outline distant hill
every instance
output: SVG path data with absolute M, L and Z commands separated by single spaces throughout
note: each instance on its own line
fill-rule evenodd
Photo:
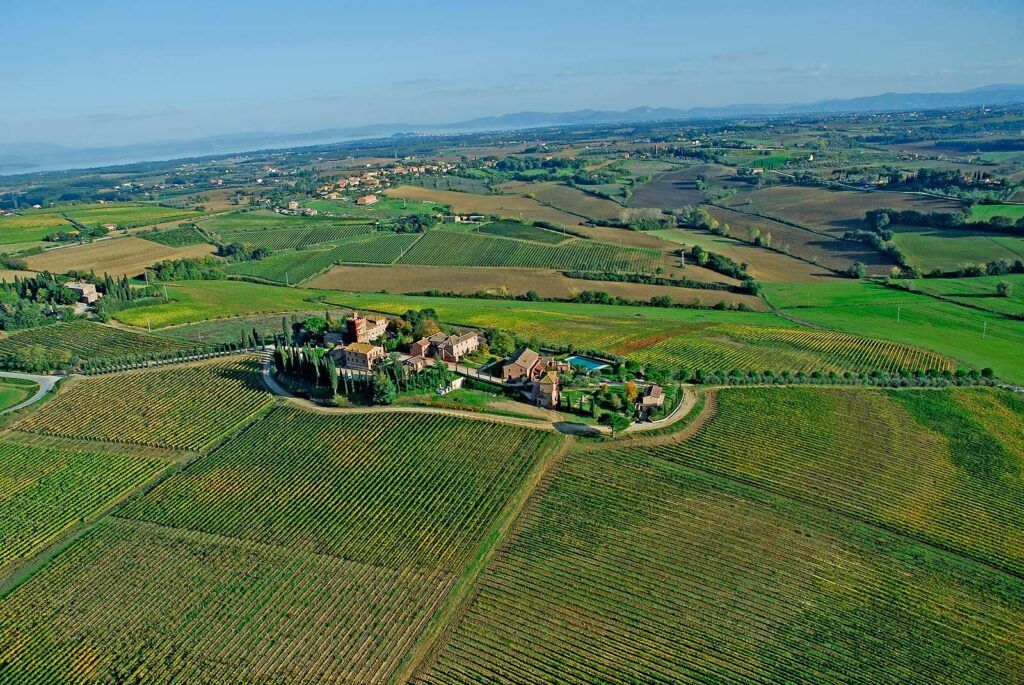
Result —
M 322 144 L 388 136 L 403 133 L 428 134 L 511 130 L 574 125 L 602 125 L 622 123 L 774 116 L 798 114 L 839 114 L 923 110 L 1024 104 L 1024 85 L 997 84 L 954 93 L 890 93 L 856 98 L 823 100 L 809 103 L 772 104 L 754 103 L 684 109 L 642 106 L 623 111 L 586 109 L 567 112 L 520 112 L 442 124 L 391 123 L 326 129 L 302 133 L 248 132 L 185 140 L 161 141 L 132 145 L 76 149 L 43 143 L 0 144 L 0 174 L 106 165 Z

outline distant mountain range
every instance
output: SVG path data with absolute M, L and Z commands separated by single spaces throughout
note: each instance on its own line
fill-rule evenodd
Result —
M 892 93 L 856 98 L 823 100 L 809 103 L 767 104 L 754 103 L 684 109 L 644 106 L 622 111 L 587 109 L 561 113 L 521 112 L 443 124 L 394 123 L 327 129 L 303 133 L 248 132 L 185 140 L 175 140 L 117 146 L 79 149 L 44 143 L 0 144 L 0 175 L 223 154 L 255 150 L 276 149 L 334 143 L 402 134 L 446 134 L 512 130 L 575 125 L 595 125 L 796 115 L 886 112 L 1024 104 L 1024 85 L 997 84 L 980 88 L 950 93 Z

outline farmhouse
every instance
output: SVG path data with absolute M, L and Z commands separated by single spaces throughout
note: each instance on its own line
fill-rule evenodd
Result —
M 372 371 L 374 364 L 384 358 L 385 353 L 382 347 L 363 342 L 354 342 L 343 348 L 338 348 L 330 352 L 335 362 L 339 362 L 349 369 Z
M 115 223 L 104 223 L 101 227 L 107 230 L 116 230 L 119 226 Z
M 102 295 L 96 291 L 96 285 L 80 281 L 72 281 L 64 284 L 64 286 L 79 293 L 79 301 L 88 304 L 94 304 Z
M 368 319 L 359 316 L 358 312 L 354 312 L 345 320 L 346 330 L 346 342 L 362 343 L 371 342 L 380 338 L 386 333 L 388 322 L 386 318 Z
M 528 381 L 538 379 L 548 371 L 563 372 L 569 371 L 571 367 L 568 363 L 557 360 L 550 356 L 541 356 L 530 348 L 526 348 L 505 363 L 502 368 L 502 379 L 506 382 L 523 380 Z
M 404 364 L 412 370 L 413 372 L 418 373 L 424 370 L 428 365 L 429 360 L 422 356 L 414 356 L 405 360 Z
M 459 335 L 450 335 L 440 332 L 428 337 L 423 338 L 411 344 L 409 349 L 411 356 L 438 357 L 447 362 L 458 362 L 462 356 L 476 351 L 480 346 L 479 335 L 475 332 L 470 332 Z
M 293 210 L 298 210 L 299 206 L 299 205 L 298 201 L 293 200 L 288 202 L 287 207 L 290 210 L 295 211 Z
M 362 196 L 356 199 L 356 205 L 370 205 L 374 204 L 378 202 L 378 197 L 374 194 L 370 194 L 368 195 Z

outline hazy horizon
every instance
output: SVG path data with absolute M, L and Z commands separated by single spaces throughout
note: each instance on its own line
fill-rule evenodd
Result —
M 997 83 L 1024 83 L 1024 14 L 1017 3 L 1003 0 L 968 9 L 952 2 L 882 4 L 793 3 L 786 11 L 750 2 L 706 4 L 647 2 L 626 11 L 610 2 L 521 3 L 492 7 L 460 1 L 446 4 L 442 11 L 425 2 L 394 2 L 385 10 L 316 2 L 287 7 L 258 0 L 244 5 L 177 3 L 172 7 L 101 1 L 88 7 L 61 3 L 5 4 L 5 41 L 0 46 L 0 86 L 8 96 L 0 112 L 0 143 L 48 143 L 81 148 L 188 139 L 255 131 L 287 133 L 395 122 L 430 125 L 523 111 L 621 110 L 639 106 L 685 108 L 755 102 L 784 103 L 875 95 L 885 92 L 959 91 Z M 61 23 L 53 23 L 54 4 L 61 4 Z

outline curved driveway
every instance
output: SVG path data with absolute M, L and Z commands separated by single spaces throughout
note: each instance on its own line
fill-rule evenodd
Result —
M 0 411 L 0 415 L 5 414 L 21 409 L 34 403 L 41 399 L 48 392 L 63 378 L 62 376 L 40 375 L 6 371 L 0 371 L 0 378 L 13 378 L 32 381 L 39 385 L 39 389 L 33 396 L 18 404 L 4 410 Z

